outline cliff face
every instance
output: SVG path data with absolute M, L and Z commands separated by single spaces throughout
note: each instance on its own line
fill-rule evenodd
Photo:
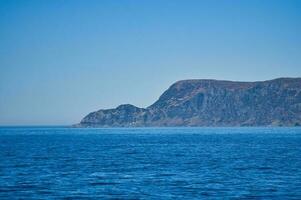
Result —
M 156 102 L 147 108 L 139 108 L 129 104 L 121 105 L 114 109 L 102 110 L 91 113 L 84 117 L 77 127 L 128 127 L 151 126 L 296 126 L 301 125 L 301 78 L 281 78 L 273 80 L 258 82 L 241 82 L 210 80 L 189 80 L 179 81 L 170 86 L 170 88 L 164 92 Z

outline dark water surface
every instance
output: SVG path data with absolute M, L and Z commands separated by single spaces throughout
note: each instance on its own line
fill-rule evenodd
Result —
M 0 129 L 0 199 L 92 199 L 236 199 L 301 199 L 301 128 L 160 128 L 130 129 L 82 129 L 60 128 L 4 128 Z

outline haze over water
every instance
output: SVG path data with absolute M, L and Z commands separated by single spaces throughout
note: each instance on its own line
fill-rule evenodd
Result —
M 301 77 L 301 0 L 250 0 L 230 2 L 226 0 L 192 0 L 188 1 L 178 0 L 161 1 L 103 0 L 47 0 L 42 1 L 32 0 L 0 0 L 0 125 L 68 125 L 77 123 L 89 112 L 101 109 L 112 108 L 124 103 L 128 103 L 141 107 L 149 106 L 175 81 L 187 79 L 211 79 L 241 81 L 260 81 L 283 77 Z
M 164 128 L 110 129 L 79 129 L 48 127 L 12 127 L 8 128 L 2 127 L 0 131 L 0 199 L 58 199 L 62 198 L 87 199 L 103 198 L 136 199 L 217 199 L 241 198 L 250 199 L 301 199 L 301 128 Z

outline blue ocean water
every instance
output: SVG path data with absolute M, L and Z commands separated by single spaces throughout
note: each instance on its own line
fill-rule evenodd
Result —
M 109 129 L 80 129 L 49 127 L 1 127 L 0 132 L 0 199 L 125 199 L 289 199 L 301 199 L 301 128 L 165 128 Z

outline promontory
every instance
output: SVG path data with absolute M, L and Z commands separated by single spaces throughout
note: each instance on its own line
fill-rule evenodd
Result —
M 148 107 L 144 108 L 140 108 L 129 104 L 124 104 L 112 109 L 103 109 L 90 113 L 82 119 L 79 124 L 74 125 L 74 127 L 162 127 L 195 126 L 202 127 L 219 126 L 223 127 L 228 126 L 301 126 L 301 78 L 279 78 L 274 80 L 251 82 L 244 82 L 217 80 L 202 79 L 184 80 L 179 81 L 173 84 L 160 96 L 158 100 Z

